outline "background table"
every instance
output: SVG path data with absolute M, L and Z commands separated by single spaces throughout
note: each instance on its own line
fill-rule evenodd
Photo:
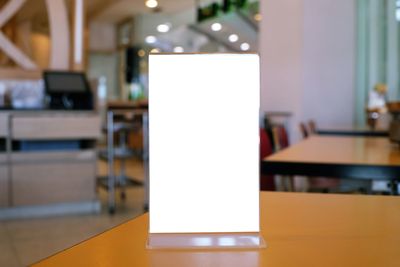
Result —
M 368 127 L 348 127 L 336 126 L 332 126 L 330 127 L 326 127 L 318 128 L 316 131 L 317 134 L 321 135 L 352 136 L 376 137 L 388 137 L 389 133 L 388 129 L 383 129 L 379 128 L 375 129 L 372 129 Z
M 145 246 L 147 238 L 148 220 L 147 214 L 130 221 L 62 252 L 33 266 L 138 266 L 142 267 L 151 266 L 157 267 L 170 266 L 178 267 L 183 266 L 197 267 L 212 266 L 246 267 L 259 266 L 275 267 L 302 266 L 400 266 L 400 255 L 399 251 L 400 239 L 400 201 L 398 197 L 382 196 L 334 195 L 318 194 L 261 192 L 261 223 L 262 233 L 267 243 L 267 248 L 259 250 L 232 250 L 216 251 L 178 250 L 166 251 L 146 250 Z
M 313 176 L 320 176 L 338 178 L 362 179 L 373 180 L 387 180 L 398 181 L 400 178 L 400 150 L 398 145 L 390 143 L 388 138 L 378 137 L 344 137 L 322 136 L 313 136 L 301 142 L 264 159 L 262 163 L 262 173 L 267 174 L 298 175 Z M 397 187 L 396 182 L 392 182 L 392 193 L 397 195 Z

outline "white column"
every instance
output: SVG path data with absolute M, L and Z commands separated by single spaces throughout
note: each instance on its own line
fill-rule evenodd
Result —
M 399 23 L 396 19 L 396 0 L 388 0 L 387 13 L 388 14 L 387 21 L 388 32 L 387 37 L 387 74 L 387 82 L 389 90 L 388 95 L 389 100 L 392 101 L 397 100 L 399 97 L 399 51 Z
M 49 22 L 50 26 L 51 46 L 51 55 L 49 67 L 51 69 L 68 70 L 70 66 L 70 35 L 66 3 L 62 0 L 46 0 L 47 9 L 48 9 Z
M 72 68 L 75 70 L 83 70 L 83 64 L 84 42 L 84 1 L 82 0 L 74 0 L 73 5 L 74 14 L 73 17 L 73 57 Z
M 367 103 L 369 82 L 369 74 L 368 76 L 369 68 L 368 64 L 369 62 L 369 16 L 370 0 L 357 0 L 356 13 L 357 11 L 356 25 L 357 23 L 356 34 L 356 43 L 357 47 L 356 52 L 356 74 L 355 81 L 356 79 L 355 94 L 355 119 L 356 125 L 360 127 L 365 126 L 366 120 L 365 108 Z
M 386 81 L 382 80 L 382 66 L 381 64 L 382 60 L 382 56 L 381 51 L 384 41 L 382 38 L 381 18 L 382 19 L 380 15 L 383 7 L 381 0 L 370 0 L 369 17 L 369 28 L 370 32 L 369 39 L 369 60 L 368 64 L 369 68 L 369 78 L 367 86 L 368 86 L 367 90 L 371 90 L 378 83 L 385 83 Z

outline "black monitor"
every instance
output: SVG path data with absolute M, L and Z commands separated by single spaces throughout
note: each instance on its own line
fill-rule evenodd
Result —
M 89 84 L 84 73 L 80 72 L 54 71 L 45 71 L 43 75 L 45 84 L 45 88 L 46 94 L 49 99 L 49 109 L 63 109 L 84 110 L 93 109 L 93 99 Z

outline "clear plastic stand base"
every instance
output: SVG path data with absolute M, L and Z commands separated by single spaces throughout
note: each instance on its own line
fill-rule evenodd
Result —
M 186 234 L 167 234 L 163 233 L 161 234 L 149 234 L 147 245 L 147 249 L 256 249 L 265 248 L 266 244 L 260 233 L 199 233 L 194 234 L 190 233 Z

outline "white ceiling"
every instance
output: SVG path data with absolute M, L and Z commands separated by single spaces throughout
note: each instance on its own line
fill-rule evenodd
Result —
M 145 6 L 145 0 L 116 0 L 112 1 L 108 0 L 88 0 L 89 4 L 88 5 L 89 14 L 91 14 L 91 19 L 92 19 L 110 22 L 117 22 L 130 17 L 140 14 L 153 13 L 154 11 L 150 9 Z M 174 13 L 195 7 L 196 5 L 195 0 L 158 0 L 159 4 L 159 11 L 167 13 Z
M 152 13 L 155 11 L 145 6 L 145 0 L 85 0 L 84 2 L 90 19 L 100 20 L 100 21 L 117 23 L 127 18 L 140 14 Z M 18 19 L 22 20 L 31 19 L 40 16 L 46 16 L 47 13 L 44 0 L 27 0 L 18 14 Z M 175 13 L 190 8 L 194 8 L 196 5 L 196 0 L 158 0 L 159 4 L 159 8 L 158 11 L 169 13 Z M 4 5 L 8 0 L 0 0 L 0 7 Z M 216 0 L 200 0 L 201 3 L 212 2 Z M 66 0 L 67 6 L 71 6 L 71 0 Z
M 140 17 L 146 17 L 145 23 L 135 26 L 137 33 L 139 28 L 140 36 L 136 36 L 136 40 L 139 42 L 143 41 L 145 36 L 150 34 L 159 35 L 155 30 L 157 24 L 162 23 L 163 20 L 171 22 L 173 27 L 170 33 L 163 36 L 158 36 L 162 41 L 167 42 L 170 47 L 192 43 L 191 47 L 196 47 L 204 41 L 204 37 L 219 44 L 232 51 L 238 51 L 240 43 L 231 44 L 225 40 L 230 33 L 235 33 L 239 35 L 241 41 L 245 41 L 249 43 L 252 51 L 257 50 L 257 29 L 250 27 L 248 23 L 242 19 L 237 17 L 237 14 L 226 15 L 200 23 L 196 23 L 196 7 L 199 5 L 203 6 L 214 2 L 218 2 L 222 3 L 222 0 L 158 0 L 160 9 L 158 13 L 145 6 L 145 0 L 84 0 L 88 15 L 90 21 L 97 21 L 113 23 L 120 23 L 136 16 L 136 23 L 138 23 Z M 35 22 L 34 25 L 47 25 L 47 20 L 45 2 L 44 0 L 28 0 L 19 14 L 18 19 L 24 20 L 29 19 Z M 210 30 L 210 24 L 216 21 L 223 23 L 223 30 L 217 33 Z M 192 13 L 191 19 L 187 19 L 186 13 Z M 66 0 L 68 6 L 70 6 L 72 0 Z M 6 0 L 0 0 L 1 5 Z M 258 0 L 251 0 L 248 2 L 253 2 Z

